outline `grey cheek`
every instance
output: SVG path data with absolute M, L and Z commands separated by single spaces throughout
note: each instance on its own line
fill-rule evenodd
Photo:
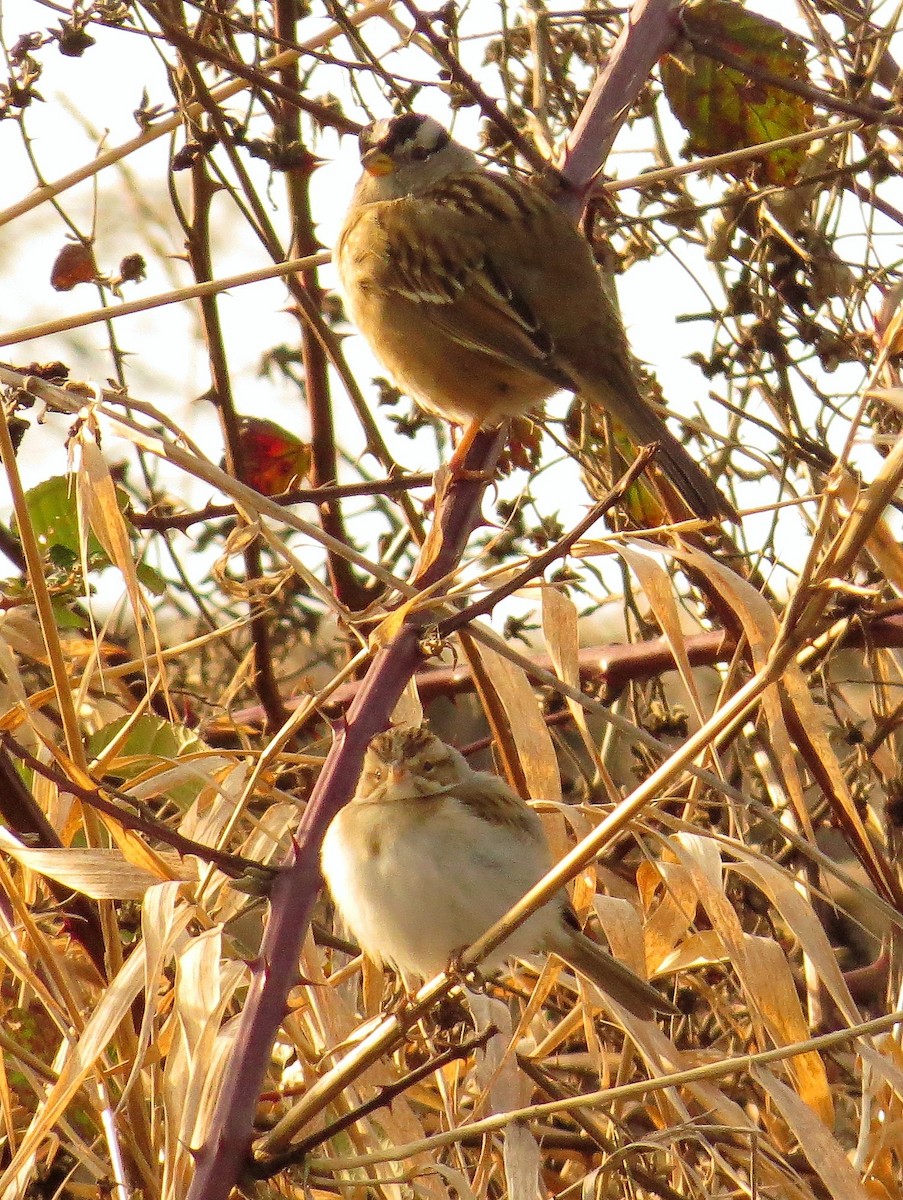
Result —
M 489 851 L 483 851 L 477 850 L 473 855 L 474 859 L 479 866 L 485 869 L 487 873 L 496 874 L 504 874 L 507 869 L 507 859 Z

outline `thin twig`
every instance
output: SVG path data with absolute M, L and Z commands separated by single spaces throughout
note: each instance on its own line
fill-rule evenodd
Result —
M 301 353 L 304 372 L 304 389 L 311 430 L 310 450 L 311 454 L 310 476 L 314 487 L 334 484 L 338 476 L 336 440 L 326 349 L 311 321 L 301 319 Z M 316 160 L 309 153 L 295 153 L 284 175 L 291 234 L 291 254 L 310 256 L 318 246 L 311 203 L 310 187 Z M 332 588 L 339 602 L 351 613 L 367 608 L 378 590 L 373 581 L 358 578 L 346 557 L 328 552 L 327 567 Z M 302 149 L 302 133 L 298 110 L 282 98 L 276 116 L 276 137 L 284 148 L 293 145 Z M 341 543 L 349 542 L 341 505 L 337 500 L 324 500 L 318 509 L 324 530 Z M 293 38 L 300 10 L 294 0 L 273 0 L 275 31 L 282 38 Z M 302 289 L 309 310 L 322 311 L 323 295 L 316 269 L 311 268 L 293 280 L 295 296 Z M 297 60 L 281 68 L 281 82 L 285 92 L 296 94 L 303 90 Z M 299 305 L 294 314 L 301 317 L 306 310 Z
M 216 295 L 232 288 L 280 277 L 287 277 L 300 270 L 330 262 L 331 256 L 327 251 L 319 254 L 285 262 L 228 277 L 199 283 L 141 299 L 92 310 L 22 328 L 0 335 L 0 347 L 20 344 L 56 333 L 84 327 L 163 306 Z
M 641 448 L 624 474 L 615 484 L 568 533 L 546 550 L 529 561 L 528 565 L 482 599 L 439 623 L 438 634 L 444 640 L 480 616 L 488 614 L 503 600 L 542 575 L 549 566 L 566 556 L 577 541 L 608 512 L 615 506 L 643 473 L 656 454 L 657 445 L 651 444 Z
M 568 1095 L 562 1087 L 529 1056 L 517 1055 L 518 1067 L 556 1102 L 576 1098 Z M 593 1117 L 588 1110 L 572 1109 L 569 1115 L 604 1152 L 607 1158 L 618 1153 L 620 1149 L 601 1127 L 600 1122 Z M 686 1196 L 678 1192 L 663 1179 L 631 1162 L 628 1166 L 629 1175 L 642 1187 L 665 1200 L 686 1200 Z
M 474 99 L 483 114 L 501 130 L 524 159 L 541 175 L 552 170 L 551 165 L 500 108 L 496 101 L 462 65 L 460 59 L 451 51 L 448 39 L 436 33 L 433 27 L 435 14 L 426 15 L 410 0 L 401 1 L 412 17 L 416 31 L 423 37 L 449 74 L 451 80 Z
M 374 1112 L 390 1106 L 395 1098 L 452 1062 L 465 1058 L 485 1047 L 487 1043 L 499 1030 L 490 1025 L 487 1029 L 456 1046 L 451 1047 L 403 1076 L 391 1084 L 381 1086 L 371 1099 L 326 1125 L 321 1129 L 278 1155 L 265 1159 L 252 1159 L 246 1171 L 254 1179 L 268 1179 L 290 1166 L 302 1163 L 316 1146 L 321 1145 Z
M 434 1151 L 468 1138 L 498 1132 L 514 1122 L 537 1120 L 589 1108 L 607 1109 L 626 1100 L 644 1100 L 658 1092 L 699 1082 L 718 1080 L 734 1075 L 748 1074 L 757 1067 L 784 1061 L 813 1052 L 820 1053 L 903 1025 L 903 1011 L 896 1011 L 872 1020 L 804 1040 L 753 1053 L 733 1056 L 700 1066 L 579 1095 L 500 1113 L 423 1139 L 410 1145 L 396 1146 L 370 1154 L 338 1158 L 308 1160 L 307 1167 L 310 1172 L 330 1172 L 358 1169 Z
M 44 848 L 63 848 L 60 838 L 12 763 L 8 745 L 4 743 L 0 749 L 0 813 L 9 829 L 31 846 L 36 844 Z M 95 967 L 101 980 L 105 978 L 106 973 L 103 931 L 96 907 L 88 898 L 48 877 L 47 886 L 59 905 L 67 933 L 82 945 Z
M 101 152 L 94 159 L 59 179 L 34 190 L 21 200 L 0 213 L 0 226 L 10 222 L 131 155 L 159 138 L 169 136 L 181 126 L 185 116 L 197 116 L 201 110 L 198 105 L 189 105 L 186 112 L 179 111 L 156 121 L 137 136 L 109 150 Z M 259 70 L 268 73 L 275 73 L 287 62 L 295 60 L 309 50 L 315 50 L 345 33 L 340 26 L 334 24 L 324 29 L 296 49 L 286 50 L 259 64 Z M 390 8 L 395 0 L 370 0 L 346 19 L 356 25 L 364 23 Z M 211 93 L 214 100 L 221 105 L 234 96 L 247 90 L 249 83 L 244 79 L 231 81 L 214 88 Z
M 206 844 L 189 839 L 157 821 L 130 810 L 139 804 L 135 798 L 110 785 L 98 784 L 91 788 L 81 785 L 70 775 L 62 775 L 33 755 L 9 733 L 0 731 L 0 741 L 9 753 L 38 775 L 52 783 L 62 793 L 68 793 L 127 828 L 169 846 L 181 856 L 193 856 L 214 865 L 231 879 L 246 877 L 262 885 L 275 873 L 269 868 L 243 856 L 224 852 Z M 106 799 L 104 792 L 115 796 L 123 803 L 132 807 L 128 810 Z
M 287 507 L 302 503 L 321 504 L 335 499 L 361 496 L 392 495 L 430 486 L 434 478 L 433 474 L 424 472 L 387 479 L 349 484 L 338 484 L 307 488 L 297 488 L 269 497 L 274 503 Z M 202 509 L 183 513 L 126 512 L 128 519 L 136 528 L 161 531 L 185 530 L 198 523 L 237 516 L 236 505 L 211 503 Z

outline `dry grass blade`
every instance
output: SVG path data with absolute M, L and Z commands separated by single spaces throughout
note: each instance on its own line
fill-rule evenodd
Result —
M 160 876 L 129 863 L 119 849 L 34 850 L 25 846 L 0 827 L 0 847 L 23 866 L 95 899 L 141 900 L 148 888 L 160 882 Z M 170 864 L 172 871 L 178 870 L 180 863 L 176 855 L 171 855 Z
M 778 639 L 779 627 L 773 612 L 764 597 L 743 578 L 720 563 L 692 549 L 687 549 L 675 554 L 707 577 L 722 595 L 740 622 L 747 641 L 754 668 L 763 672 L 772 661 Z M 803 829 L 811 836 L 811 824 L 797 760 L 781 706 L 779 687 L 773 686 L 764 690 L 761 697 L 762 711 L 768 723 L 770 745 L 781 770 L 781 779 Z M 782 665 L 781 678 L 788 667 Z
M 164 1200 L 184 1196 L 195 1170 L 195 1154 L 209 1125 L 222 1074 L 233 1048 L 233 1038 L 222 1028 L 223 1018 L 232 1000 L 235 989 L 246 982 L 246 973 L 240 962 L 223 963 L 221 930 L 213 929 L 190 941 L 178 956 L 171 1031 L 172 1045 L 166 1060 L 162 1092 L 165 1111 L 165 1169 L 162 1192 Z
M 675 854 L 687 869 L 697 891 L 699 902 L 722 941 L 727 955 L 751 1004 L 751 1012 L 763 1022 L 769 1036 L 780 1046 L 805 1039 L 807 1025 L 786 958 L 780 946 L 771 939 L 753 937 L 743 931 L 736 914 L 726 897 L 719 851 L 713 841 L 697 835 L 680 835 L 671 842 Z M 816 1054 L 793 1061 L 796 1083 L 802 1097 L 830 1124 L 832 1114 L 831 1101 L 824 1067 Z
M 580 688 L 578 614 L 575 604 L 566 594 L 554 587 L 543 587 L 542 592 L 542 623 L 544 639 L 556 672 L 570 688 L 576 689 Z M 590 756 L 597 774 L 602 774 L 604 770 L 594 739 L 587 722 L 585 710 L 570 697 L 566 697 L 566 702 L 585 749 Z
M 534 693 L 525 672 L 487 647 L 478 645 L 468 636 L 465 643 L 480 693 L 483 708 L 496 734 L 496 747 L 514 786 L 519 788 L 525 796 L 555 800 L 561 797 L 561 786 L 554 746 Z
M 619 547 L 620 553 L 638 580 L 655 618 L 674 655 L 675 662 L 698 719 L 703 720 L 703 706 L 689 661 L 673 581 L 660 560 L 665 556 L 659 547 L 639 541 L 625 540 Z
M 33 1119 L 20 1141 L 11 1161 L 0 1177 L 0 1193 L 14 1184 L 24 1165 L 31 1161 L 38 1148 L 48 1137 L 71 1103 L 81 1086 L 97 1069 L 101 1058 L 140 991 L 143 981 L 143 956 L 136 952 L 108 986 L 81 1033 L 61 1054 L 56 1064 L 57 1080 L 47 1091 Z
M 799 1143 L 801 1149 L 820 1178 L 833 1200 L 866 1200 L 869 1194 L 858 1178 L 838 1143 L 823 1123 L 814 1116 L 810 1107 L 795 1093 L 765 1068 L 759 1067 L 754 1070 L 754 1077 L 771 1099 Z
M 742 861 L 732 864 L 730 870 L 751 880 L 768 895 L 769 899 L 800 943 L 808 960 L 813 963 L 818 974 L 844 1018 L 851 1025 L 857 1023 L 860 1018 L 824 928 L 808 900 L 790 879 L 768 862 L 735 849 L 734 852 Z

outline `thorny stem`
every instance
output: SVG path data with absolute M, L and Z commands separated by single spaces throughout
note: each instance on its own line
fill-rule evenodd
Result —
M 221 422 L 226 450 L 226 469 L 239 480 L 245 478 L 239 419 L 236 413 L 216 297 L 208 296 L 201 299 L 201 311 L 210 366 L 213 399 Z M 259 696 L 271 727 L 278 728 L 286 717 L 275 674 L 269 617 L 249 595 L 251 637 L 254 650 L 252 683 Z M 187 235 L 188 256 L 197 281 L 207 282 L 213 277 L 210 249 L 210 208 L 214 191 L 205 160 L 201 157 L 192 165 L 193 213 Z M 245 543 L 242 551 L 248 588 L 264 576 L 259 539 L 255 538 Z
M 616 483 L 566 535 L 542 553 L 533 557 L 524 568 L 499 587 L 494 589 L 481 600 L 439 623 L 438 634 L 444 640 L 480 616 L 488 614 L 504 599 L 541 576 L 551 564 L 566 556 L 578 540 L 608 512 L 612 509 L 642 474 L 655 454 L 655 445 L 649 445 L 642 448 L 625 473 Z
M 250 859 L 222 851 L 184 836 L 157 821 L 125 808 L 121 804 L 136 806 L 136 799 L 107 785 L 88 788 L 78 783 L 73 777 L 60 774 L 34 756 L 8 733 L 2 732 L 0 738 L 3 748 L 0 752 L 0 767 L 4 770 L 10 754 L 34 772 L 55 785 L 61 792 L 71 794 L 128 829 L 140 832 L 152 840 L 168 845 L 182 856 L 191 855 L 214 865 L 231 879 L 239 879 L 246 874 L 250 880 L 256 878 L 263 886 L 269 869 Z M 25 818 L 25 825 L 11 823 L 11 828 L 27 828 L 28 824 L 40 835 L 44 844 L 52 847 L 61 845 L 54 831 L 36 816 L 23 812 L 20 821 Z M 122 803 L 114 804 L 103 795 L 104 790 L 119 797 Z M 4 811 L 11 812 L 5 800 Z
M 301 347 L 304 372 L 304 391 L 311 427 L 311 482 L 315 488 L 336 483 L 338 473 L 333 412 L 327 369 L 328 362 L 324 347 L 310 322 L 301 320 Z M 284 174 L 291 229 L 290 252 L 295 257 L 313 254 L 319 247 L 315 234 L 310 198 L 310 183 L 317 161 L 302 147 L 299 112 L 290 104 L 282 100 L 278 109 L 276 137 L 283 154 L 290 158 Z M 337 597 L 347 610 L 355 612 L 367 607 L 374 595 L 373 580 L 368 587 L 355 574 L 348 559 L 329 553 L 327 563 L 331 583 Z M 299 9 L 294 0 L 275 0 L 274 11 L 275 31 L 280 38 L 293 40 Z M 335 501 L 322 501 L 319 511 L 324 530 L 339 542 L 348 543 L 348 538 L 340 505 Z M 321 310 L 322 294 L 316 270 L 311 269 L 299 275 L 298 284 L 305 292 L 312 310 Z M 297 60 L 281 68 L 282 88 L 289 93 L 299 93 L 301 86 Z
M 678 0 L 636 0 L 620 35 L 596 78 L 588 99 L 571 133 L 560 171 L 572 190 L 562 200 L 562 205 L 572 218 L 577 219 L 583 198 L 606 159 L 626 115 L 627 109 L 640 93 L 648 78 L 651 67 L 674 42 L 677 35 L 674 18 L 679 6 Z
M 452 80 L 475 100 L 483 114 L 504 133 L 510 142 L 537 173 L 542 174 L 550 171 L 550 165 L 547 161 L 502 110 L 494 99 L 462 65 L 457 55 L 452 52 L 447 38 L 437 33 L 433 27 L 437 14 L 426 15 L 410 0 L 401 0 L 412 17 L 415 29 L 428 43 L 433 53 L 442 63 Z
M 279 155 L 287 184 L 292 248 L 308 247 L 310 253 L 288 257 L 294 269 L 279 271 L 295 303 L 291 310 L 300 321 L 306 397 L 312 425 L 312 479 L 333 481 L 337 475 L 336 458 L 328 384 L 327 363 L 332 365 L 346 388 L 365 433 L 368 449 L 387 470 L 393 467 L 391 456 L 345 361 L 339 341 L 324 319 L 316 266 L 331 256 L 318 253 L 309 196 L 310 179 L 320 163 L 302 144 L 297 107 L 281 103 L 275 119 L 274 155 Z M 278 264 L 285 256 L 284 248 L 233 144 L 234 140 L 220 110 L 195 66 L 187 61 L 195 93 L 230 160 L 255 220 L 251 224 L 271 258 Z M 326 556 L 335 594 L 345 608 L 354 611 L 366 607 L 376 589 L 361 584 L 345 556 L 330 548 Z M 337 545 L 349 545 L 340 508 L 325 496 L 320 516 L 325 531 Z M 407 495 L 401 494 L 400 502 L 416 539 L 420 536 L 420 521 Z M 296 58 L 288 57 L 281 69 L 285 78 L 292 81 L 289 91 L 300 89 Z M 293 8 L 276 8 L 277 23 L 293 29 Z
M 313 488 L 295 488 L 282 494 L 269 497 L 276 503 L 287 507 L 301 503 L 323 504 L 344 497 L 384 495 L 388 496 L 429 486 L 434 479 L 431 473 L 419 473 L 387 479 L 347 484 L 326 485 Z M 217 519 L 235 517 L 238 513 L 235 505 L 210 503 L 204 509 L 178 513 L 128 512 L 129 521 L 137 528 L 161 531 L 189 529 L 192 525 Z M 13 541 L 11 549 L 14 553 L 19 544 Z M 1 538 L 0 545 L 6 551 Z
M 533 1121 L 582 1109 L 607 1109 L 623 1100 L 644 1098 L 666 1089 L 683 1087 L 696 1082 L 709 1081 L 754 1071 L 756 1067 L 783 1061 L 814 1051 L 820 1053 L 856 1040 L 869 1037 L 903 1024 L 903 1012 L 896 1011 L 863 1023 L 797 1042 L 747 1054 L 735 1056 L 704 1065 L 664 1074 L 653 1079 L 644 1079 L 583 1094 L 495 1114 L 473 1123 L 432 1136 L 412 1145 L 391 1148 L 386 1151 L 340 1159 L 316 1159 L 307 1164 L 310 1171 L 332 1172 L 363 1167 L 429 1152 L 474 1136 L 483 1136 L 502 1130 L 514 1121 Z
M 319 846 L 330 820 L 352 794 L 369 740 L 381 729 L 422 657 L 419 618 L 410 615 L 396 635 L 375 654 L 364 683 L 337 734 L 306 806 L 292 857 L 275 880 L 271 893 L 271 912 L 239 1024 L 230 1068 L 225 1076 L 205 1143 L 197 1152 L 197 1169 L 186 1200 L 226 1200 L 244 1165 L 250 1144 L 255 1104 L 276 1032 L 284 1014 L 286 996 L 296 977 L 301 944 L 320 885 Z M 476 440 L 464 465 L 469 475 L 445 492 L 436 514 L 437 552 L 411 582 L 419 590 L 444 577 L 458 560 L 476 520 L 488 476 L 501 451 L 502 435 L 482 432 Z
M 299 826 L 295 856 L 275 882 L 271 898 L 271 913 L 236 1037 L 235 1048 L 204 1144 L 197 1153 L 197 1168 L 187 1200 L 226 1200 L 244 1162 L 249 1147 L 254 1106 L 274 1038 L 283 1015 L 286 995 L 294 978 L 301 941 L 320 882 L 318 863 L 319 844 L 330 820 L 351 795 L 368 741 L 383 725 L 420 659 L 418 618 L 409 614 L 396 635 L 376 653 L 365 681 L 333 743 Z M 474 523 L 485 482 L 461 480 L 441 496 L 431 538 L 413 582 L 421 589 L 440 579 L 458 562 Z M 482 433 L 474 443 L 465 466 L 485 472 L 494 465 L 502 440 Z M 644 71 L 636 73 L 636 90 L 617 97 L 624 114 L 655 61 L 649 56 Z M 642 6 L 666 15 L 672 4 L 650 0 Z
M 183 114 L 179 112 L 157 120 L 137 136 L 101 154 L 68 175 L 32 191 L 19 202 L 0 212 L 0 226 L 8 223 L 127 157 L 159 138 L 168 136 L 180 127 L 183 121 Z M 284 51 L 261 63 L 259 69 L 267 74 L 275 72 L 285 63 L 296 59 L 306 52 L 326 45 L 343 32 L 340 26 L 332 25 L 295 49 Z M 394 0 L 371 0 L 346 19 L 356 25 L 362 24 L 391 7 Z M 249 83 L 244 80 L 232 80 L 215 88 L 211 93 L 214 100 L 222 105 L 230 98 L 248 89 Z M 187 116 L 197 116 L 201 111 L 198 105 L 188 105 Z
M 299 87 L 275 80 L 268 74 L 258 68 L 250 67 L 235 56 L 224 53 L 208 42 L 197 39 L 167 20 L 160 5 L 148 6 L 168 42 L 189 58 L 217 65 L 256 90 L 275 96 L 281 103 L 309 116 L 320 126 L 335 129 L 341 133 L 357 134 L 360 130 L 360 124 L 344 116 L 335 106 L 323 104 L 306 96 Z M 287 67 L 295 66 L 304 49 L 298 42 L 290 41 L 297 51 L 291 50 L 279 57 L 285 62 L 279 69 L 283 73 Z
M 653 678 L 676 668 L 673 649 L 665 638 L 660 637 L 633 644 L 614 644 L 596 647 L 584 647 L 579 650 L 580 678 L 593 694 L 604 693 L 606 707 L 610 705 L 629 684 Z M 440 696 L 449 698 L 474 692 L 472 669 L 465 662 L 449 667 L 423 667 L 415 676 L 418 693 L 425 705 Z M 722 631 L 709 631 L 684 638 L 684 649 L 691 667 L 714 666 L 730 662 L 736 651 L 736 643 Z M 334 720 L 350 705 L 363 683 L 356 680 L 344 684 L 334 692 L 322 706 L 321 712 Z M 529 666 L 524 668 L 530 678 L 536 671 L 544 673 L 544 686 L 555 687 L 547 681 L 553 667 L 549 655 L 537 655 L 528 660 Z M 259 724 L 264 715 L 258 707 L 237 711 L 231 719 L 238 725 Z M 903 645 L 903 617 L 887 627 L 891 643 L 877 639 L 875 645 Z M 309 698 L 288 700 L 287 707 L 291 710 Z M 855 630 L 850 629 L 850 640 L 855 645 Z
M 58 835 L 13 765 L 8 751 L 5 745 L 0 751 L 0 812 L 9 829 L 28 842 L 47 848 L 63 848 Z M 48 878 L 47 885 L 59 904 L 67 933 L 83 946 L 102 980 L 105 976 L 104 937 L 97 910 L 89 898 Z M 64 790 L 69 790 L 69 783 L 60 781 Z M 5 742 L 9 735 L 4 735 Z
M 293 1144 L 290 1149 L 269 1159 L 254 1160 L 249 1172 L 254 1178 L 263 1179 L 269 1178 L 289 1166 L 303 1162 L 313 1149 L 374 1112 L 390 1106 L 395 1098 L 450 1063 L 468 1057 L 471 1053 L 483 1049 L 488 1041 L 499 1031 L 490 1025 L 480 1033 L 430 1059 L 391 1084 L 381 1087 L 372 1098 L 324 1127 L 300 1142 Z

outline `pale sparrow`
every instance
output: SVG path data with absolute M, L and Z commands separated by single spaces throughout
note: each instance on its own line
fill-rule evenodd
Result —
M 498 775 L 473 770 L 462 755 L 423 727 L 400 726 L 371 740 L 355 796 L 330 824 L 321 849 L 322 871 L 342 920 L 371 960 L 395 967 L 405 979 L 429 979 L 448 968 L 455 955 L 482 935 L 548 871 L 551 859 L 539 817 Z M 675 1013 L 674 1005 L 580 931 L 577 919 L 563 891 L 526 921 L 481 964 L 491 974 L 510 957 L 545 952 L 557 955 L 635 1015 L 648 1018 L 652 1009 Z
M 732 506 L 641 395 L 633 373 L 623 326 L 605 291 L 588 244 L 557 205 L 534 183 L 483 169 L 472 152 L 451 139 L 447 131 L 431 117 L 409 114 L 375 122 L 359 136 L 364 171 L 356 188 L 337 244 L 336 262 L 351 316 L 397 385 L 427 410 L 466 427 L 465 444 L 478 429 L 538 410 L 544 400 L 559 390 L 571 390 L 619 422 L 637 444 L 660 443 L 659 465 L 698 516 L 738 518 Z

